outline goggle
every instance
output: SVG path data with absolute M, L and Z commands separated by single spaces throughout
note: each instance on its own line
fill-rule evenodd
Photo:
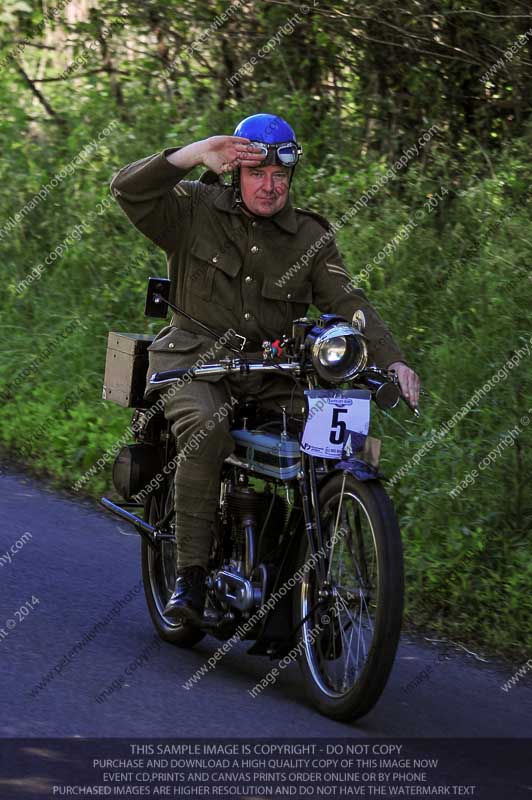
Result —
M 252 141 L 251 144 L 255 147 L 260 148 L 266 160 L 272 150 L 275 157 L 280 164 L 287 166 L 294 166 L 298 163 L 299 157 L 303 151 L 301 146 L 294 142 L 288 142 L 276 144 L 268 144 L 261 142 Z

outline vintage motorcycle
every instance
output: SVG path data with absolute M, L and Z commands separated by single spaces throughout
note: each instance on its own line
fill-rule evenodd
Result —
M 171 386 L 187 371 L 193 380 L 203 375 L 259 372 L 291 376 L 305 386 L 306 411 L 302 419 L 265 415 L 254 402 L 241 401 L 231 409 L 234 451 L 223 463 L 216 528 L 207 578 L 207 602 L 200 628 L 165 619 L 164 608 L 174 588 L 176 576 L 173 471 L 164 467 L 172 462 L 177 447 L 160 406 L 154 413 L 154 392 L 143 398 L 147 359 L 139 365 L 139 349 L 143 354 L 152 337 L 128 335 L 135 345 L 122 348 L 122 358 L 129 358 L 130 368 L 119 365 L 120 350 L 108 351 L 104 398 L 115 400 L 120 391 L 115 375 L 129 383 L 122 405 L 136 405 L 132 426 L 136 442 L 121 449 L 113 467 L 113 485 L 125 502 L 100 499 L 105 508 L 134 525 L 141 536 L 142 571 L 146 600 L 154 626 L 163 640 L 188 649 L 208 634 L 224 641 L 252 640 L 248 653 L 284 660 L 298 659 L 309 700 L 322 713 L 339 721 L 359 718 L 371 710 L 383 691 L 392 668 L 400 635 L 403 603 L 403 564 L 401 536 L 393 504 L 382 485 L 378 464 L 379 442 L 368 435 L 372 399 L 380 409 L 394 408 L 402 397 L 395 374 L 368 364 L 363 313 L 358 311 L 351 322 L 332 314 L 294 320 L 291 333 L 275 344 L 263 342 L 263 359 L 250 361 L 236 344 L 232 355 L 202 366 L 156 373 L 149 382 L 155 391 Z M 168 301 L 168 280 L 150 278 L 146 314 L 161 317 L 161 303 L 193 319 Z M 142 506 L 142 513 L 127 509 Z

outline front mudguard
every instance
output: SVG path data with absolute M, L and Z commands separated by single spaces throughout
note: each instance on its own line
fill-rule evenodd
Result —
M 333 468 L 328 471 L 322 478 L 318 478 L 318 483 L 320 488 L 330 481 L 334 475 L 346 471 L 353 475 L 357 479 L 361 481 L 366 481 L 384 479 L 384 474 L 379 471 L 379 469 L 358 458 L 348 458 L 335 463 Z

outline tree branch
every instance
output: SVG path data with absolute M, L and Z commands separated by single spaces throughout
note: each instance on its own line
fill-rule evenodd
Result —
M 67 80 L 71 80 L 76 78 L 90 75 L 104 72 L 107 73 L 115 73 L 129 76 L 130 72 L 118 69 L 106 67 L 102 67 L 102 68 L 91 70 L 81 73 L 74 72 L 70 75 L 55 77 L 50 77 L 39 79 L 34 79 L 33 83 L 50 82 L 55 82 Z
M 13 40 L 5 42 L 5 45 L 19 45 L 30 46 L 35 48 L 55 51 L 57 49 L 56 46 L 47 45 L 22 39 L 22 40 L 15 39 Z
M 49 116 L 52 118 L 57 125 L 64 129 L 66 126 L 66 120 L 58 114 L 54 110 L 46 99 L 35 85 L 35 83 L 27 74 L 19 62 L 15 59 L 12 60 L 15 67 L 32 93 L 38 100 L 44 108 Z

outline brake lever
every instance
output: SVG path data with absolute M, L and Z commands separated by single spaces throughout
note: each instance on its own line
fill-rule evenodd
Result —
M 419 406 L 412 406 L 404 396 L 401 392 L 401 398 L 406 405 L 416 418 L 419 418 L 421 415 L 421 413 L 418 407 Z

